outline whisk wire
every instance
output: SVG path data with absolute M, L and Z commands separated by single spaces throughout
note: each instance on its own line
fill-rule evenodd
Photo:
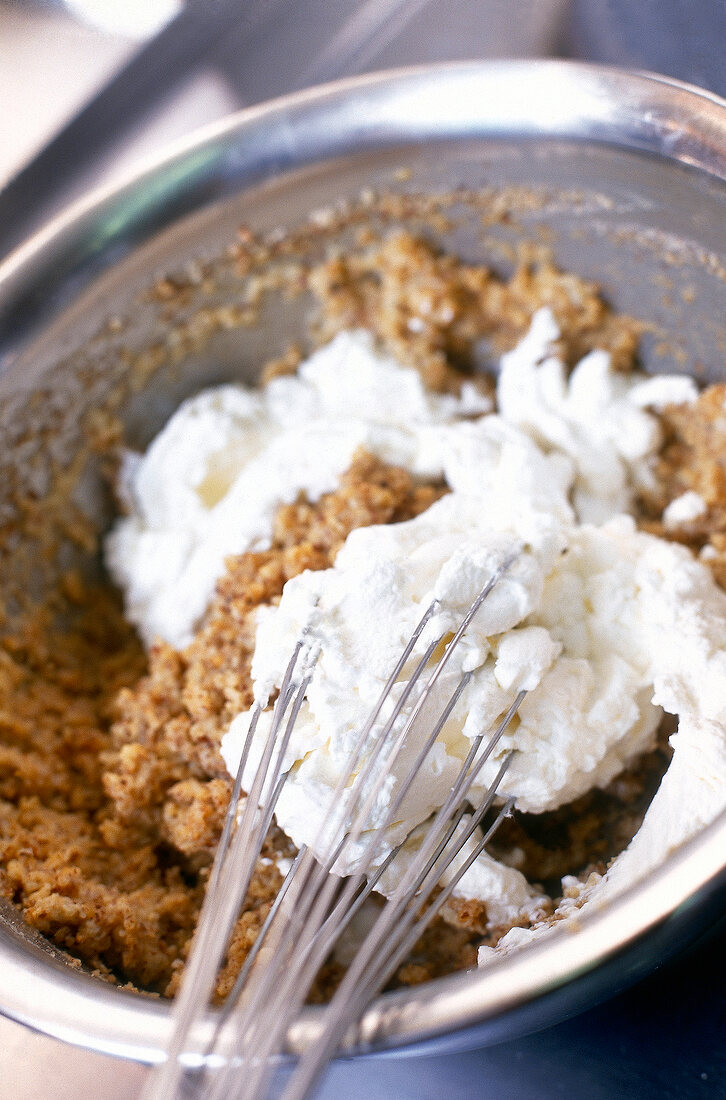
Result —
M 436 816 L 430 828 L 425 849 L 428 853 L 429 864 L 425 864 L 422 876 L 420 865 L 426 858 L 423 854 L 419 856 L 419 879 L 415 882 L 406 876 L 389 903 L 388 921 L 380 916 L 375 928 L 381 930 L 378 938 L 369 949 L 373 953 L 378 952 L 378 945 L 394 927 L 403 928 L 401 921 L 401 897 L 405 908 L 406 898 L 420 888 L 422 879 L 436 860 L 436 855 L 432 852 L 436 839 L 440 837 L 441 825 L 446 825 L 456 801 L 462 798 L 478 774 L 504 732 L 524 697 L 521 692 L 505 715 L 475 767 L 470 768 L 480 748 L 483 735 L 476 739 L 447 801 Z M 436 734 L 428 738 L 409 774 L 409 778 L 414 777 L 469 678 L 463 677 L 437 725 Z M 329 940 L 323 940 L 316 952 L 308 958 L 306 976 L 300 979 L 300 988 L 307 988 L 329 948 Z M 451 646 L 456 645 L 464 633 L 460 628 L 427 682 L 424 692 L 431 691 L 451 655 Z M 288 1018 L 293 1015 L 293 1001 L 286 998 L 284 1004 L 288 1010 L 283 1017 L 277 1017 L 280 1028 L 286 1025 Z M 378 837 L 374 835 L 364 854 L 363 862 L 367 863 L 372 857 Z M 384 825 L 394 818 L 403 796 L 404 790 L 399 799 L 394 799 Z M 422 693 L 407 724 L 407 733 L 421 709 L 423 697 Z M 350 901 L 356 887 L 351 880 L 341 902 L 341 908 Z M 473 606 L 476 610 L 493 586 L 491 580 Z M 336 1036 L 331 1039 L 330 1045 L 333 1049 L 342 1033 L 339 1017 L 336 1027 Z M 405 735 L 391 752 L 391 757 L 400 749 L 405 740 Z M 365 953 L 365 944 L 355 962 L 360 965 L 360 960 Z M 429 883 L 429 891 L 436 885 L 437 877 Z M 474 612 L 470 609 L 466 621 L 470 622 Z M 309 926 L 317 929 L 317 923 L 313 920 Z M 360 812 L 365 821 L 367 814 L 365 810 Z M 323 1064 L 328 1057 L 322 1053 Z M 355 981 L 350 981 L 351 988 L 355 987 Z
M 367 982 L 362 989 L 357 1005 L 352 1005 L 349 1014 L 353 1020 L 359 1017 L 368 1004 L 405 959 L 423 934 L 425 930 L 447 902 L 466 873 L 483 852 L 501 823 L 511 812 L 513 801 L 509 798 L 499 811 L 495 819 L 469 855 L 453 873 L 448 883 L 423 911 L 414 923 L 408 920 L 402 924 L 400 929 L 387 947 L 386 955 L 382 954 L 377 967 L 372 969 Z M 473 835 L 479 822 L 468 827 L 462 839 L 466 842 Z M 441 866 L 441 875 L 445 872 L 456 857 L 456 851 L 448 861 Z
M 151 1074 L 142 1093 L 142 1100 L 164 1100 L 175 1095 L 187 1062 L 190 1033 L 198 1017 L 200 1004 L 208 1004 L 229 936 L 242 900 L 247 892 L 259 848 L 253 844 L 255 820 L 269 815 L 261 812 L 253 799 L 262 789 L 279 730 L 292 697 L 290 685 L 302 647 L 298 642 L 289 661 L 274 710 L 268 745 L 234 836 L 233 830 L 244 773 L 260 716 L 260 707 L 253 709 L 233 789 L 238 795 L 229 805 L 198 923 L 193 947 L 173 1009 L 174 1028 L 165 1059 Z M 290 736 L 294 722 L 287 722 L 286 737 Z M 278 753 L 278 763 L 282 763 L 282 753 Z
M 321 967 L 339 937 L 399 855 L 408 837 L 381 861 L 380 848 L 418 774 L 471 679 L 470 671 L 462 676 L 395 789 L 392 798 L 371 828 L 371 816 L 415 725 L 424 721 L 425 710 L 456 648 L 481 605 L 518 556 L 516 551 L 501 562 L 471 605 L 432 669 L 430 664 L 446 635 L 432 639 L 404 682 L 402 676 L 425 629 L 441 605 L 435 599 L 424 612 L 355 740 L 310 848 L 300 850 L 238 976 L 203 1053 L 195 1061 L 222 1064 L 198 1080 L 209 1100 L 232 1100 L 237 1094 L 251 1100 L 265 1096 L 273 1055 L 283 1047 L 285 1037 Z M 460 856 L 489 812 L 512 755 L 506 757 L 478 808 L 467 818 L 468 794 L 526 695 L 520 692 L 483 748 L 486 732 L 475 738 L 450 791 L 360 947 L 327 1008 L 322 1033 L 301 1060 L 285 1094 L 285 1100 L 302 1100 L 359 1014 L 396 969 L 478 856 L 509 807 L 508 803 L 465 859 Z M 287 779 L 283 761 L 309 685 L 316 655 L 300 640 L 290 659 L 273 709 L 269 734 L 241 813 L 238 806 L 260 717 L 260 706 L 253 709 L 192 952 L 175 1008 L 175 1031 L 166 1062 L 156 1070 L 142 1100 L 166 1100 L 175 1095 L 185 1064 L 193 1064 L 189 1040 L 199 1009 L 207 1005 L 229 936 Z M 333 871 L 338 862 L 353 864 L 354 872 L 342 880 Z M 445 873 L 449 880 L 432 901 L 428 901 Z M 303 651 L 305 668 L 297 668 Z M 390 713 L 381 720 L 391 699 Z
M 249 1007 L 264 1005 L 270 1016 L 269 996 L 273 985 L 281 1008 L 274 1016 L 273 1026 L 265 1028 L 261 1041 L 270 1050 L 274 1049 L 287 1019 L 299 1011 L 307 989 L 329 950 L 316 934 L 329 914 L 331 900 L 339 885 L 328 873 L 345 847 L 355 844 L 368 823 L 370 813 L 386 775 L 398 755 L 442 664 L 438 663 L 417 704 L 388 754 L 385 750 L 396 721 L 442 640 L 439 636 L 431 642 L 415 668 L 356 780 L 355 796 L 366 791 L 366 780 L 373 774 L 375 780 L 352 822 L 331 854 L 317 864 L 311 852 L 306 864 L 301 865 L 298 891 L 295 901 L 296 926 L 303 929 L 302 936 L 294 936 L 292 925 L 288 926 L 277 946 L 280 958 L 287 958 L 294 939 L 295 951 L 284 971 L 282 983 L 274 982 L 272 972 L 265 975 Z M 345 817 L 346 805 L 342 798 L 349 774 L 354 774 L 373 729 L 374 723 L 424 628 L 439 605 L 434 600 L 422 617 L 387 682 L 342 771 L 340 780 L 329 802 L 329 813 L 324 816 L 314 848 L 321 849 L 331 816 Z M 374 830 L 363 856 L 363 862 L 368 863 L 400 804 L 405 790 L 389 809 L 383 822 Z M 337 910 L 341 913 L 355 904 L 354 898 L 363 881 L 362 876 L 353 875 L 346 882 Z M 248 1045 L 258 1050 L 255 1020 L 244 1028 Z M 342 828 L 342 819 L 331 830 L 333 835 Z M 381 753 L 385 759 L 384 766 L 376 769 Z M 454 695 L 457 699 L 463 684 Z M 304 992 L 295 995 L 295 988 Z
M 302 906 L 305 913 L 302 936 L 296 940 L 296 956 L 286 968 L 282 985 L 277 987 L 277 997 L 280 1007 L 274 1014 L 274 1027 L 266 1029 L 263 1041 L 273 1050 L 279 1034 L 286 1033 L 289 1020 L 297 1014 L 307 991 L 334 941 L 342 932 L 342 924 L 326 939 L 318 936 L 318 932 L 328 913 L 332 896 L 338 884 L 327 874 L 335 861 L 330 856 L 313 870 L 318 879 L 308 891 L 309 903 Z M 429 735 L 406 779 L 389 806 L 382 821 L 372 832 L 361 859 L 363 865 L 368 866 L 373 862 L 386 830 L 394 820 L 407 791 L 470 678 L 468 673 L 462 678 L 434 728 Z M 437 664 L 404 727 L 386 758 L 386 764 L 392 765 L 406 742 L 406 738 L 448 659 L 446 652 Z M 364 800 L 352 825 L 334 851 L 338 854 L 346 845 L 356 843 L 366 825 L 380 785 L 380 777 L 388 774 L 378 772 L 377 782 Z M 353 875 L 344 885 L 337 911 L 342 912 L 355 904 L 355 895 L 361 884 L 361 877 Z M 430 644 L 407 686 L 406 695 L 410 694 L 413 684 L 422 674 L 432 654 L 441 642 L 441 637 Z M 379 743 L 383 742 L 394 726 L 395 713 L 387 723 Z M 364 789 L 364 781 L 358 776 L 358 790 Z M 271 985 L 271 975 L 267 974 L 267 986 Z M 271 1015 L 271 1006 L 267 1003 L 266 1010 Z
M 222 1007 L 212 1036 L 208 1044 L 205 1054 L 209 1056 L 217 1042 L 221 1031 L 238 1001 L 256 960 L 266 941 L 267 935 L 282 905 L 289 888 L 295 877 L 300 864 L 307 850 L 307 845 L 302 845 L 285 876 L 282 885 L 233 985 Z
M 354 1018 L 357 1006 L 356 989 L 365 988 L 366 970 L 381 953 L 383 945 L 389 937 L 394 939 L 396 927 L 401 928 L 405 910 L 421 888 L 429 862 L 434 856 L 457 804 L 466 794 L 514 716 L 526 693 L 521 691 L 504 716 L 475 767 L 467 772 L 465 763 L 447 800 L 434 816 L 415 859 L 404 872 L 371 931 L 359 949 L 327 1009 L 328 1026 L 305 1054 L 282 1100 L 301 1100 L 312 1086 Z M 489 789 L 484 805 L 486 812 L 494 798 L 497 787 L 509 763 L 507 758 Z M 441 875 L 437 867 L 437 874 L 429 879 L 429 889 L 433 889 Z M 474 744 L 467 758 L 473 758 L 478 750 Z

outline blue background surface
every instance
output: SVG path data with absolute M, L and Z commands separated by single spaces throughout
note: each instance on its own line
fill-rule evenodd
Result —
M 524 1100 L 550 1100 L 584 1098 L 588 1100 L 680 1100 L 684 1098 L 719 1100 L 726 1094 L 726 924 L 722 919 L 704 940 L 632 988 L 565 1022 L 518 1040 L 461 1054 L 370 1061 L 364 1072 L 342 1062 L 331 1068 L 315 1100 Z

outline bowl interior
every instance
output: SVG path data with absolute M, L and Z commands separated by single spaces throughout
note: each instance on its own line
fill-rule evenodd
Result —
M 44 556 L 47 538 L 26 523 L 17 501 L 30 497 L 55 515 L 79 506 L 98 531 L 107 525 L 112 511 L 94 433 L 100 409 L 121 416 L 129 444 L 144 446 L 184 396 L 214 382 L 256 379 L 260 366 L 296 340 L 306 343 L 310 299 L 300 289 L 301 273 L 332 249 L 356 249 L 361 229 L 383 236 L 401 227 L 423 235 L 439 247 L 507 274 L 523 243 L 550 252 L 559 266 L 597 282 L 613 307 L 647 322 L 641 350 L 645 369 L 689 371 L 704 382 L 726 379 L 726 332 L 722 324 L 726 265 L 726 187 L 718 166 L 705 170 L 714 137 L 703 117 L 714 111 L 726 134 L 726 109 L 669 83 L 565 65 L 572 88 L 583 93 L 549 129 L 519 126 L 511 105 L 517 66 L 482 66 L 363 80 L 253 113 L 209 134 L 122 188 L 90 202 L 0 272 L 4 306 L 18 321 L 0 350 L 5 365 L 0 377 L 0 503 L 3 600 L 11 612 L 29 588 L 40 594 L 69 563 L 91 573 L 99 568 L 96 552 L 64 541 L 57 554 Z M 579 987 L 578 998 L 593 998 L 654 964 L 654 957 L 697 925 L 688 899 L 707 894 L 718 877 L 720 824 L 663 869 L 646 900 L 634 893 L 599 916 L 577 944 L 542 945 L 527 953 L 530 963 L 498 964 L 479 974 L 455 977 L 377 1002 L 357 1037 L 368 1048 L 394 1047 L 440 1033 L 477 1024 L 476 1041 L 507 1037 L 569 1010 L 576 1001 L 552 1000 L 553 990 Z M 169 1025 L 167 1005 L 111 988 L 76 969 L 8 912 L 0 915 L 0 1010 L 54 1035 L 146 1062 L 157 1058 Z M 410 124 L 411 104 L 427 103 L 436 86 L 446 88 L 452 121 Z M 624 87 L 631 115 L 635 98 L 652 113 L 648 141 L 627 122 Z M 453 92 L 480 70 L 487 111 Z M 316 1029 L 316 1013 L 310 1010 L 289 1037 L 292 1047 L 305 1046 Z M 552 96 L 553 66 L 529 66 L 540 73 L 530 92 Z M 606 967 L 635 944 L 640 961 Z M 664 139 L 690 132 L 688 155 Z M 499 104 L 511 133 L 491 123 Z M 84 455 L 71 485 L 61 476 Z M 643 949 L 643 936 L 657 925 L 663 930 Z M 601 129 L 605 102 L 610 129 Z

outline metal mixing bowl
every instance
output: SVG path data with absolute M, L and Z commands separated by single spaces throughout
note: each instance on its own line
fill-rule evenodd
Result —
M 425 231 L 447 248 L 505 269 L 517 240 L 536 237 L 546 242 L 561 266 L 598 281 L 614 306 L 652 323 L 642 342 L 645 362 L 653 370 L 686 369 L 709 381 L 725 377 L 726 103 L 692 88 L 656 77 L 559 62 L 440 66 L 355 79 L 251 109 L 205 131 L 121 185 L 72 208 L 0 267 L 0 487 L 17 475 L 42 496 L 52 472 L 81 446 L 79 426 L 87 409 L 104 399 L 134 363 L 146 385 L 122 403 L 131 438 L 143 444 L 183 396 L 210 381 L 254 376 L 257 366 L 301 330 L 305 300 L 272 303 L 251 326 L 190 323 L 189 296 L 223 305 L 235 291 L 226 247 L 242 220 L 257 232 L 302 224 L 310 212 L 349 202 L 355 211 L 376 210 L 372 193 L 447 193 L 452 220 L 432 219 Z M 368 1011 L 350 1048 L 361 1050 L 463 1048 L 523 1033 L 566 1015 L 635 979 L 701 929 L 709 914 L 708 903 L 723 886 L 726 816 L 722 816 L 638 887 L 591 918 L 479 973 L 456 976 L 381 998 Z M 0 1011 L 37 1029 L 84 1046 L 142 1061 L 157 1060 L 169 1031 L 168 1004 L 111 987 L 76 969 L 5 909 L 0 930 Z M 483 226 L 480 207 L 465 198 L 482 188 L 509 188 L 511 215 Z M 159 275 L 182 272 L 188 296 L 175 307 L 143 292 Z M 305 1048 L 317 1031 L 318 1012 L 307 1008 L 289 1037 L 292 1049 Z M 329 215 L 313 218 L 308 248 L 318 251 L 339 233 Z M 104 523 L 106 505 L 92 471 L 84 488 L 86 506 Z M 150 366 L 172 331 L 175 345 L 159 369 Z M 416 203 L 402 202 L 398 210 L 404 222 L 418 218 Z M 13 501 L 0 490 L 0 518 L 7 521 Z M 208 271 L 219 271 L 210 290 Z

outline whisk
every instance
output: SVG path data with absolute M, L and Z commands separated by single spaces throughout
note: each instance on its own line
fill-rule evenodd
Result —
M 377 865 L 383 838 L 472 675 L 465 672 L 430 730 L 379 824 L 371 830 L 369 818 L 377 797 L 456 648 L 485 599 L 519 556 L 514 552 L 500 563 L 468 610 L 448 645 L 444 635 L 431 641 L 410 674 L 388 718 L 381 718 L 426 626 L 440 607 L 435 600 L 421 618 L 356 740 L 320 824 L 316 844 L 300 850 L 218 1017 L 211 1038 L 201 1045 L 197 1026 L 206 1010 L 227 945 L 288 773 L 282 770 L 287 747 L 314 670 L 317 652 L 304 636 L 298 641 L 282 680 L 262 756 L 243 803 L 242 783 L 262 708 L 254 707 L 192 949 L 173 1009 L 173 1032 L 165 1060 L 151 1073 L 141 1100 L 171 1100 L 180 1095 L 219 1100 L 262 1100 L 267 1094 L 274 1060 L 323 963 L 412 834 Z M 513 753 L 506 755 L 482 802 L 474 809 L 467 800 L 471 788 L 527 694 L 521 690 L 494 730 L 475 737 L 446 800 L 426 825 L 415 830 L 418 846 L 361 944 L 327 1007 L 319 1035 L 300 1060 L 284 1092 L 284 1100 L 304 1100 L 343 1039 L 407 955 L 511 810 L 511 800 L 506 800 L 482 836 L 480 826 L 489 813 Z M 364 851 L 346 880 L 331 872 L 340 856 L 362 843 Z M 411 711 L 399 722 L 408 703 Z

